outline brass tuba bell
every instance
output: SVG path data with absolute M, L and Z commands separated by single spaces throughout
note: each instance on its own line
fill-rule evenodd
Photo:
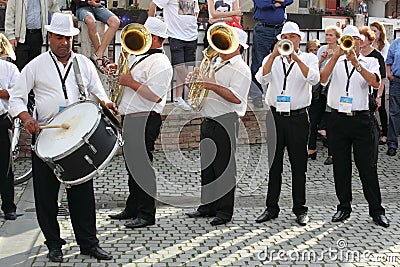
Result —
M 340 48 L 347 54 L 347 53 L 354 48 L 355 42 L 353 37 L 349 35 L 345 35 L 341 37 L 339 44 L 340 44 Z
M 145 27 L 141 24 L 137 23 L 132 23 L 125 26 L 121 31 L 120 38 L 122 47 L 120 55 L 118 61 L 118 69 L 113 73 L 109 75 L 109 81 L 110 100 L 118 106 L 120 103 L 125 87 L 119 84 L 119 76 L 122 72 L 123 74 L 129 73 L 129 55 L 140 55 L 146 53 L 149 49 L 152 43 L 152 39 L 150 31 Z
M 216 23 L 211 26 L 207 32 L 207 39 L 209 43 L 209 46 L 203 50 L 203 58 L 200 64 L 199 69 L 199 73 L 192 76 L 189 85 L 189 92 L 188 96 L 190 104 L 195 111 L 200 111 L 208 94 L 208 90 L 203 88 L 203 76 L 210 77 L 213 69 L 212 63 L 214 58 L 219 54 L 217 53 L 225 54 L 229 54 L 234 52 L 238 48 L 239 44 L 239 39 L 237 34 L 235 30 L 231 27 L 223 23 Z
M 4 35 L 5 34 L 0 33 L 0 57 L 9 56 L 12 60 L 16 60 L 16 56 L 13 49 L 11 44 L 8 40 Z

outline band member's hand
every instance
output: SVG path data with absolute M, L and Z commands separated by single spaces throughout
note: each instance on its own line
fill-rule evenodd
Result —
M 301 60 L 296 52 L 293 50 L 292 54 L 290 55 L 291 59 L 295 60 L 294 61 L 294 62 L 298 62 L 301 61 Z
M 33 133 L 39 133 L 40 131 L 40 127 L 37 121 L 31 117 L 29 117 L 31 118 L 24 121 L 24 127 L 27 133 L 30 135 Z
M 116 113 L 114 114 L 119 114 L 119 112 L 115 104 L 116 103 L 110 102 L 105 104 L 107 108 L 108 108 L 114 111 Z
M 357 59 L 356 53 L 355 53 L 354 49 L 353 49 L 349 51 L 346 56 L 346 59 L 351 62 L 354 67 L 356 67 L 360 64 L 359 63 Z
M 104 73 L 107 75 L 111 75 L 115 74 L 118 69 L 118 64 L 116 63 L 110 63 L 112 64 L 107 64 L 104 70 Z
M 129 88 L 129 85 L 133 82 L 133 78 L 130 72 L 128 73 L 121 73 L 119 79 L 119 84 L 123 86 L 128 86 Z
M 209 85 L 215 85 L 216 83 L 215 72 L 214 70 L 210 73 L 210 77 L 203 77 L 203 87 L 206 88 L 211 89 L 212 86 Z
M 12 46 L 13 50 L 15 50 L 17 46 L 17 42 L 16 39 L 11 39 L 13 40 L 9 40 L 9 41 Z
M 280 55 L 279 51 L 278 50 L 279 45 L 280 41 L 279 41 L 274 45 L 273 52 L 272 50 L 271 56 L 276 57 Z
M 185 80 L 185 84 L 190 84 L 191 81 L 193 76 L 198 75 L 199 73 L 199 67 L 195 67 L 193 71 L 194 72 L 189 72 L 186 77 Z

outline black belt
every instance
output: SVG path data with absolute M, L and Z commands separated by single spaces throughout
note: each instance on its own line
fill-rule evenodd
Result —
M 292 110 L 289 112 L 278 112 L 275 107 L 271 106 L 271 111 L 275 114 L 282 116 L 292 117 L 295 116 L 303 114 L 307 112 L 307 108 L 301 108 L 296 110 Z
M 349 117 L 360 116 L 368 116 L 370 115 L 370 111 L 366 110 L 358 111 L 352 111 L 348 113 L 339 112 L 338 110 L 332 108 L 332 111 L 345 116 L 351 116 Z
M 265 23 L 260 21 L 256 21 L 257 24 L 261 26 L 266 27 L 277 29 L 283 27 L 284 23 L 284 22 L 280 24 L 273 24 Z
M 26 29 L 26 33 L 34 34 L 35 33 L 40 33 L 43 31 L 40 29 Z

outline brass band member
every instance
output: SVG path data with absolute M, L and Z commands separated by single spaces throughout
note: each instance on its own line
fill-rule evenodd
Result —
M 172 66 L 168 58 L 164 53 L 163 46 L 164 39 L 167 38 L 167 24 L 155 17 L 148 17 L 144 26 L 150 31 L 152 40 L 151 46 L 149 50 L 146 54 L 138 56 L 131 69 L 131 73 L 120 75 L 120 84 L 126 86 L 122 98 L 121 103 L 119 107 L 124 118 L 124 154 L 129 178 L 128 182 L 129 188 L 129 194 L 125 208 L 122 212 L 109 216 L 113 219 L 134 219 L 124 225 L 129 228 L 136 228 L 143 227 L 155 224 L 155 220 L 156 208 L 154 199 L 156 195 L 156 178 L 154 170 L 151 165 L 153 158 L 154 144 L 159 134 L 162 121 L 160 114 L 165 107 L 167 95 L 173 72 Z
M 350 217 L 352 197 L 351 187 L 352 169 L 352 161 L 351 152 L 353 148 L 355 163 L 362 183 L 364 195 L 369 205 L 369 214 L 378 225 L 385 227 L 389 227 L 389 222 L 385 215 L 385 211 L 381 204 L 381 197 L 377 172 L 377 152 L 379 136 L 374 114 L 369 110 L 369 99 L 368 95 L 369 87 L 379 88 L 380 82 L 379 62 L 374 58 L 360 55 L 360 44 L 364 37 L 356 27 L 348 25 L 343 31 L 343 35 L 353 36 L 354 49 L 350 49 L 345 55 L 342 48 L 337 50 L 321 72 L 321 83 L 326 84 L 331 79 L 330 88 L 328 95 L 328 105 L 332 107 L 331 120 L 331 127 L 333 167 L 336 194 L 339 201 L 336 212 L 332 218 L 332 222 L 340 222 Z
M 80 94 L 72 66 L 72 61 L 76 56 L 86 91 L 86 95 L 94 93 L 106 102 L 107 106 L 113 108 L 114 104 L 109 101 L 100 80 L 95 68 L 89 59 L 82 55 L 71 52 L 72 38 L 79 33 L 79 29 L 73 27 L 72 15 L 67 14 L 55 13 L 50 25 L 46 25 L 50 47 L 50 51 L 42 54 L 26 65 L 21 74 L 13 90 L 10 101 L 10 112 L 13 117 L 17 116 L 21 119 L 28 134 L 38 133 L 40 129 L 39 125 L 43 125 L 62 108 L 78 101 Z M 67 243 L 60 236 L 60 230 L 57 218 L 58 205 L 57 201 L 60 185 L 51 168 L 34 153 L 32 153 L 34 197 L 38 222 L 46 240 L 45 243 L 49 250 L 49 260 L 55 262 L 63 262 L 61 247 Z M 80 247 L 81 254 L 90 255 L 101 260 L 109 260 L 113 257 L 99 247 L 96 233 L 95 199 L 93 189 L 93 181 L 91 180 L 67 189 L 68 204 L 72 223 L 77 243 Z M 36 106 L 35 119 L 27 112 L 28 93 L 32 89 L 35 95 Z
M 237 31 L 239 38 L 239 46 L 235 51 L 229 54 L 220 53 L 214 66 L 214 70 L 211 74 L 211 78 L 204 77 L 203 84 L 204 88 L 209 90 L 209 94 L 201 111 L 203 116 L 205 117 L 201 125 L 200 141 L 201 163 L 201 204 L 196 211 L 185 214 L 191 218 L 206 217 L 216 217 L 209 223 L 214 226 L 224 224 L 232 220 L 234 205 L 234 194 L 236 182 L 236 168 L 235 157 L 236 141 L 239 123 L 239 116 L 245 115 L 247 104 L 247 98 L 251 82 L 251 71 L 240 55 L 241 50 L 248 48 L 247 42 L 247 35 L 243 30 L 236 28 L 231 28 Z M 186 80 L 190 80 L 191 73 Z
M 278 217 L 280 209 L 278 204 L 282 180 L 284 150 L 287 146 L 292 174 L 292 181 L 293 211 L 296 216 L 296 222 L 303 227 L 309 220 L 307 213 L 308 209 L 305 205 L 306 201 L 306 192 L 305 188 L 307 164 L 307 144 L 309 132 L 309 120 L 306 108 L 311 104 L 311 87 L 319 82 L 318 59 L 313 53 L 302 53 L 299 49 L 300 42 L 304 37 L 304 33 L 300 31 L 298 25 L 293 22 L 288 22 L 283 26 L 282 33 L 276 37 L 280 40 L 275 46 L 273 52 L 264 59 L 262 65 L 256 75 L 256 79 L 264 86 L 268 85 L 266 96 L 266 102 L 271 111 L 267 115 L 267 136 L 269 167 L 269 173 L 268 190 L 266 202 L 266 210 L 255 221 L 259 223 L 264 222 Z M 287 44 L 288 40 L 292 42 L 293 48 L 291 52 L 284 49 Z M 278 48 L 282 48 L 281 53 L 290 55 L 284 56 L 280 55 Z M 275 121 L 268 121 L 270 119 Z
M 9 99 L 11 91 L 14 86 L 19 75 L 19 70 L 15 65 L 5 60 L 0 60 L 0 190 L 2 205 L 1 203 L 1 208 L 4 213 L 4 218 L 7 220 L 15 220 L 17 217 L 16 210 L 16 206 L 14 202 L 14 178 L 11 161 L 12 161 L 11 148 L 11 138 L 10 132 L 12 125 L 12 120 L 8 113 L 9 107 Z M 6 38 L 1 33 L 0 37 Z M 0 47 L 3 51 L 5 47 Z

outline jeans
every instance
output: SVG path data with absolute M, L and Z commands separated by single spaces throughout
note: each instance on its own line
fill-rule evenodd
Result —
M 270 54 L 277 40 L 275 36 L 281 33 L 282 27 L 275 29 L 270 27 L 266 27 L 257 23 L 254 25 L 253 34 L 252 61 L 251 67 L 252 79 L 253 82 L 250 88 L 249 97 L 253 99 L 254 98 L 262 96 L 263 91 L 261 86 L 255 78 L 255 75 L 261 66 L 263 59 L 269 54 Z
M 390 82 L 389 89 L 389 122 L 388 133 L 387 144 L 388 148 L 392 148 L 397 149 L 398 147 L 398 137 L 400 129 L 400 78 L 395 78 Z

